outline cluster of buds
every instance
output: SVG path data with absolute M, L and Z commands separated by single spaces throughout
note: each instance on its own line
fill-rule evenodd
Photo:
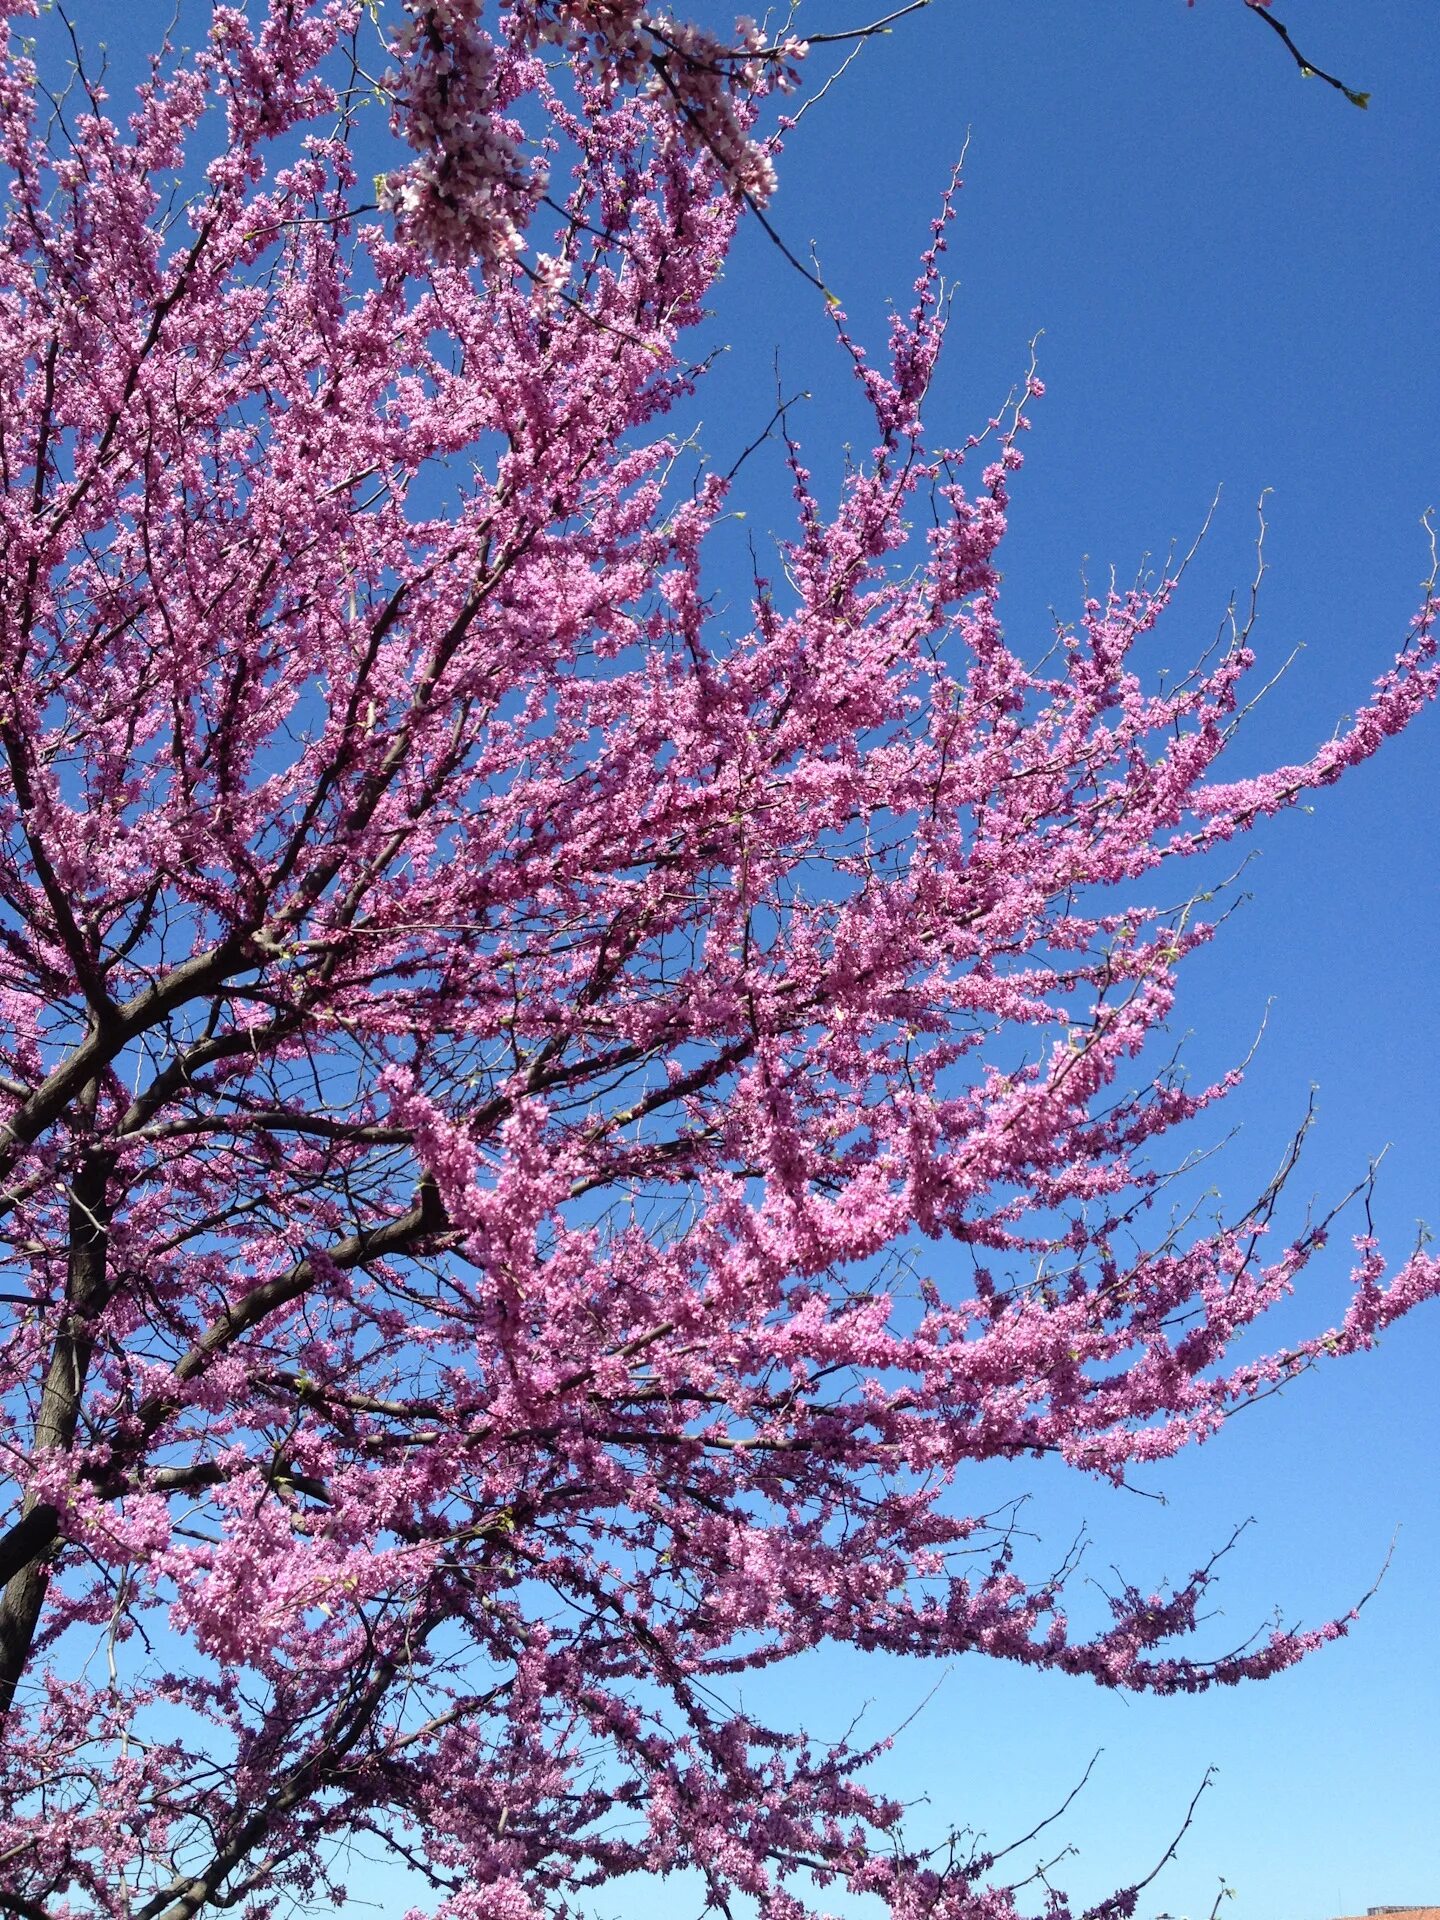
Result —
M 753 19 L 738 20 L 729 46 L 694 25 L 666 21 L 655 26 L 658 49 L 653 62 L 652 90 L 671 101 L 687 137 L 707 150 L 721 166 L 730 189 L 762 206 L 770 200 L 777 184 L 770 152 L 752 137 L 753 100 L 774 85 L 789 86 L 796 82 L 796 64 L 806 48 L 795 38 L 769 46 Z
M 633 83 L 642 76 L 653 48 L 648 33 L 644 0 L 561 0 L 552 8 L 540 8 L 531 15 L 529 30 L 539 40 L 593 57 L 602 68 L 619 79 Z
M 769 40 L 753 19 L 742 16 L 726 39 L 664 12 L 648 13 L 642 0 L 542 0 L 527 13 L 527 30 L 533 43 L 561 44 L 570 54 L 586 59 L 602 85 L 641 87 L 671 113 L 685 146 L 706 153 L 720 165 L 729 188 L 763 206 L 774 193 L 776 182 L 770 153 L 753 137 L 754 101 L 773 89 L 787 91 L 796 86 L 807 44 L 795 34 Z
M 496 79 L 501 54 L 481 25 L 482 0 L 409 0 L 410 20 L 391 43 L 401 67 L 391 78 L 394 124 L 418 158 L 380 181 L 381 203 L 395 213 L 403 232 L 441 264 L 478 265 L 489 272 L 514 263 L 523 248 L 523 231 L 544 184 L 544 171 L 523 156 L 519 124 L 498 111 Z
M 770 91 L 794 88 L 807 43 L 792 34 L 769 41 L 753 19 L 742 18 L 725 38 L 666 14 L 648 12 L 642 0 L 533 0 L 502 10 L 494 38 L 482 25 L 483 0 L 407 0 L 408 21 L 391 44 L 399 65 L 389 78 L 394 126 L 417 157 L 381 180 L 381 198 L 408 237 L 443 264 L 475 264 L 488 273 L 514 264 L 522 252 L 524 231 L 545 184 L 544 169 L 525 156 L 520 124 L 505 111 L 527 87 L 523 61 L 542 46 L 559 47 L 610 98 L 625 90 L 644 93 L 685 150 L 708 157 L 730 191 L 758 206 L 769 202 L 776 184 L 771 152 L 754 134 L 757 100 Z

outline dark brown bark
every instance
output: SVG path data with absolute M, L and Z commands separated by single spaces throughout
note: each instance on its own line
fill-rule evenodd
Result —
M 104 1305 L 108 1290 L 107 1257 L 111 1205 L 107 1189 L 113 1162 L 107 1153 L 93 1153 L 84 1160 L 72 1184 L 69 1203 L 66 1313 L 54 1341 L 41 1390 L 34 1437 L 34 1455 L 70 1451 L 74 1444 L 94 1345 L 94 1321 Z M 50 1547 L 58 1535 L 59 1516 L 53 1506 L 27 1494 L 19 1523 L 4 1543 L 25 1556 L 0 1595 L 0 1724 L 8 1713 L 31 1650 L 50 1581 Z

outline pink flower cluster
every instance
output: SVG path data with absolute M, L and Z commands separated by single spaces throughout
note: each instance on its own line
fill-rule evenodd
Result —
M 519 123 L 498 109 L 499 79 L 508 61 L 481 27 L 483 0 L 408 0 L 409 22 L 391 44 L 402 65 L 391 80 L 395 122 L 418 158 L 385 178 L 382 200 L 409 233 L 440 263 L 479 264 L 490 271 L 513 263 L 521 252 L 523 232 L 545 183 L 543 168 L 523 156 Z
M 638 88 L 650 102 L 655 133 L 717 168 L 731 192 L 757 206 L 769 200 L 776 184 L 771 150 L 753 131 L 758 100 L 771 89 L 795 86 L 806 43 L 793 34 L 770 41 L 752 19 L 741 18 L 724 38 L 663 13 L 651 14 L 639 0 L 524 0 L 502 13 L 493 36 L 483 25 L 484 0 L 404 0 L 409 19 L 391 42 L 397 65 L 388 78 L 393 124 L 417 157 L 386 175 L 381 196 L 407 237 L 441 263 L 476 264 L 491 274 L 519 261 L 526 229 L 548 184 L 544 160 L 526 155 L 521 110 L 528 96 L 552 116 L 557 106 L 533 50 L 558 45 L 572 61 L 581 86 L 611 104 Z

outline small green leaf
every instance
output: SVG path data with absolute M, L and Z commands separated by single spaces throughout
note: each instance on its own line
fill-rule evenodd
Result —
M 1362 110 L 1368 109 L 1372 95 L 1366 91 L 1346 89 L 1347 99 L 1354 105 Z

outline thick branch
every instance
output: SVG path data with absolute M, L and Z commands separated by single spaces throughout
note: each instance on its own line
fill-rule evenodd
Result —
M 110 1204 L 107 1190 L 112 1161 L 107 1154 L 91 1155 L 75 1178 L 70 1201 L 66 1313 L 53 1346 L 42 1389 L 34 1439 L 35 1457 L 70 1451 L 74 1443 L 85 1384 L 93 1353 L 93 1324 L 107 1297 L 107 1251 Z M 54 1507 L 27 1494 L 19 1527 L 28 1556 L 8 1580 L 0 1599 L 0 1724 L 8 1713 L 30 1653 L 49 1582 L 47 1551 L 58 1532 L 60 1516 Z

